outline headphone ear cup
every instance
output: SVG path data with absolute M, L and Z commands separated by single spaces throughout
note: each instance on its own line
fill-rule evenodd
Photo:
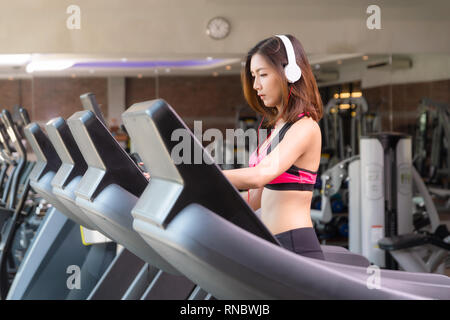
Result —
M 285 75 L 289 83 L 293 83 L 299 80 L 300 79 L 302 74 L 301 71 L 300 67 L 296 64 L 287 64 L 285 68 Z

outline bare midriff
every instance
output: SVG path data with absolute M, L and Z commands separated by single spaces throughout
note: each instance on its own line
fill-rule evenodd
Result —
M 294 229 L 300 228 L 311 227 L 313 226 L 310 214 L 310 209 L 312 198 L 312 192 L 308 191 L 286 190 L 287 191 L 273 190 L 265 188 L 264 187 L 261 198 L 261 218 L 263 222 L 273 235 Z

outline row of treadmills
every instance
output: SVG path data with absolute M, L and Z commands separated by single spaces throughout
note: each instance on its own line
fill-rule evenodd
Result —
M 53 205 L 53 209 L 47 213 L 8 291 L 7 299 L 186 299 L 197 300 L 220 299 L 450 299 L 450 278 L 442 275 L 380 270 L 378 287 L 370 286 L 369 262 L 366 258 L 336 246 L 322 246 L 326 261 L 316 260 L 298 255 L 283 248 L 212 161 L 195 164 L 194 159 L 199 152 L 205 157 L 210 157 L 179 116 L 163 99 L 133 104 L 121 117 L 135 148 L 152 178 L 148 181 L 137 164 L 122 148 L 96 113 L 88 110 L 77 112 L 66 120 L 60 117 L 50 120 L 45 126 L 45 131 L 36 123 L 30 123 L 25 129 L 25 135 L 38 160 L 30 176 L 31 187 Z M 192 160 L 181 163 L 174 163 L 171 152 L 180 141 L 172 139 L 172 133 L 178 129 L 185 130 L 183 158 Z M 111 241 L 89 244 L 81 242 L 80 227 L 82 232 L 97 231 Z M 69 271 L 72 265 L 79 269 L 78 286 L 69 285 L 73 278 Z

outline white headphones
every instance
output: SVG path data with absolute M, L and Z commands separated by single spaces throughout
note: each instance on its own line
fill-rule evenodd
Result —
M 300 67 L 297 65 L 295 57 L 295 53 L 291 42 L 287 36 L 283 35 L 276 35 L 276 37 L 280 38 L 282 41 L 285 47 L 287 53 L 288 63 L 285 67 L 284 69 L 285 73 L 285 75 L 289 83 L 294 83 L 300 79 L 302 73 Z

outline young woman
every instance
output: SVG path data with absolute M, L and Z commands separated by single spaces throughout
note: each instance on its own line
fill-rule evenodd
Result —
M 318 259 L 325 259 L 315 232 L 310 215 L 312 192 L 316 180 L 321 154 L 321 133 L 318 122 L 322 116 L 322 104 L 318 88 L 305 53 L 299 41 L 291 35 L 275 36 L 262 41 L 249 51 L 242 75 L 243 91 L 248 104 L 265 118 L 267 127 L 271 129 L 270 135 L 257 149 L 250 159 L 250 166 L 246 168 L 222 171 L 237 189 L 249 190 L 249 204 L 255 211 L 261 207 L 261 218 L 263 222 L 284 247 L 301 255 Z

